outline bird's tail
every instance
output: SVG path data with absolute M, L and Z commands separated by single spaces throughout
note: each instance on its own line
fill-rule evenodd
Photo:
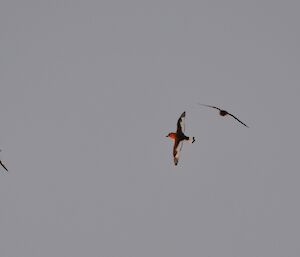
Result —
M 188 142 L 193 143 L 195 142 L 195 137 L 189 137 Z

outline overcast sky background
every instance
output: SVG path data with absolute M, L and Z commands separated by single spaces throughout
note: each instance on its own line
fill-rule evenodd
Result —
M 300 222 L 299 122 L 300 69 L 299 1 L 262 0 L 258 1 L 223 0 L 187 1 L 156 0 L 150 1 L 77 1 L 1 0 L 0 5 L 0 110 L 1 116 L 0 157 L 10 171 L 6 173 L 1 167 L 0 180 L 0 257 L 100 256 L 105 257 L 173 257 L 192 256 L 215 257 L 265 257 L 300 256 Z M 168 132 L 176 130 L 177 117 L 186 110 L 186 134 L 197 138 L 194 144 L 185 144 L 177 167 L 173 165 L 172 141 L 165 137 Z M 221 106 L 236 115 L 251 128 L 246 128 L 230 117 L 220 118 L 215 110 L 199 106 L 197 102 Z

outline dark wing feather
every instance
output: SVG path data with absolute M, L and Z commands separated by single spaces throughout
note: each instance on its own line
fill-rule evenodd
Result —
M 242 124 L 246 127 L 249 128 L 248 126 L 236 117 L 230 113 L 228 113 L 228 114 Z
M 177 122 L 177 129 L 176 133 L 179 134 L 184 133 L 185 127 L 184 120 L 185 122 L 185 112 L 183 112 L 179 118 Z
M 203 104 L 197 103 L 200 105 L 212 108 L 216 109 L 220 111 L 221 111 L 221 109 L 215 106 Z
M 4 165 L 0 159 L 0 163 L 3 168 L 7 171 L 8 171 L 6 167 Z

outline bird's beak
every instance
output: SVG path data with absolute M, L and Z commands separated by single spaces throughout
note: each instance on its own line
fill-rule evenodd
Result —
M 169 135 L 166 135 L 166 137 L 169 137 Z

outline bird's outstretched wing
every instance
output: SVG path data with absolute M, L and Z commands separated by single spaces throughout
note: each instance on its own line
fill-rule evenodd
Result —
M 208 107 L 216 109 L 220 111 L 221 111 L 221 109 L 215 106 L 209 105 L 198 103 L 199 105 Z
M 177 129 L 176 133 L 179 134 L 184 132 L 185 130 L 185 112 L 183 112 L 179 118 L 177 124 Z
M 6 167 L 4 165 L 0 159 L 0 163 L 3 168 L 7 171 L 8 171 Z
M 227 114 L 229 115 L 235 119 L 246 127 L 249 128 L 248 126 L 236 117 L 230 113 Z
M 173 149 L 174 164 L 177 165 L 179 160 L 179 156 L 182 148 L 183 142 L 177 139 L 176 138 Z

